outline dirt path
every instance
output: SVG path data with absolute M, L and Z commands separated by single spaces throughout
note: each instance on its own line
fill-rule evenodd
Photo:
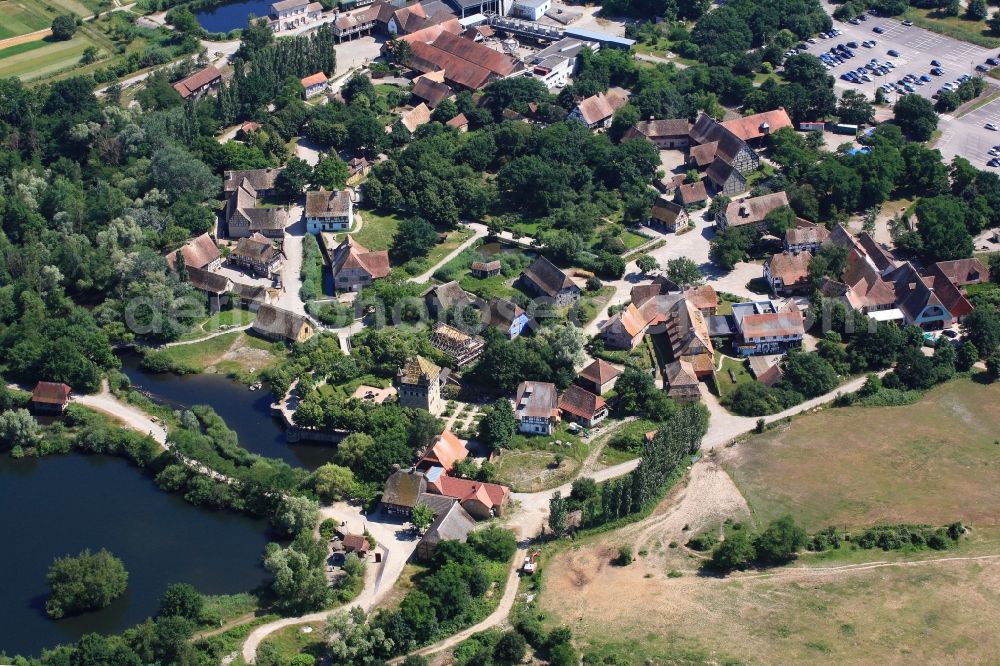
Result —
M 218 635 L 227 631 L 237 626 L 248 623 L 255 619 L 256 615 L 253 613 L 249 613 L 234 619 L 233 619 L 219 627 L 195 633 L 190 639 L 192 642 Z
M 22 44 L 41 40 L 51 35 L 51 28 L 47 28 L 41 30 L 0 40 L 0 49 L 2 49 Z
M 166 347 L 173 347 L 194 344 L 206 341 L 207 340 L 234 332 L 245 331 L 251 328 L 252 324 L 247 324 L 249 325 L 229 328 L 217 331 L 198 338 L 168 343 L 163 346 Z
M 410 282 L 419 283 L 427 282 L 439 268 L 456 257 L 474 244 L 478 239 L 483 238 L 488 234 L 485 225 L 477 223 L 466 223 L 463 225 L 473 231 L 473 235 L 448 254 L 429 269 L 423 273 L 409 279 Z
M 71 401 L 112 417 L 120 421 L 129 428 L 138 432 L 149 435 L 162 446 L 166 447 L 167 430 L 163 424 L 157 421 L 138 408 L 118 400 L 108 389 L 107 383 L 103 382 L 101 394 L 74 396 Z

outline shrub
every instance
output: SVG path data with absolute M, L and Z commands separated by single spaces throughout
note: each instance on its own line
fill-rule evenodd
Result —
M 634 561 L 633 551 L 631 545 L 621 545 L 618 550 L 617 564 L 621 566 L 626 566 L 630 564 Z

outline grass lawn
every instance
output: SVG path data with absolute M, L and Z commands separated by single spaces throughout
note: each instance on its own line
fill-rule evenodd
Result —
M 320 621 L 301 625 L 289 626 L 274 633 L 262 641 L 260 648 L 267 650 L 267 646 L 274 650 L 277 658 L 274 663 L 287 664 L 296 656 L 303 653 L 309 654 L 319 659 L 322 655 L 325 647 L 324 638 L 325 622 Z
M 535 492 L 559 486 L 574 477 L 589 452 L 589 447 L 576 436 L 569 433 L 564 422 L 557 429 L 552 436 L 537 435 L 533 436 L 518 434 L 515 438 L 511 449 L 503 451 L 496 461 L 498 482 L 510 485 L 513 490 L 519 492 Z M 561 456 L 563 460 L 556 465 L 557 456 Z M 563 443 L 556 444 L 557 440 Z
M 0 50 L 0 60 L 12 56 L 31 51 L 47 46 L 50 43 L 42 40 L 35 40 L 37 41 L 26 42 L 5 48 Z
M 458 280 L 460 285 L 463 289 L 488 301 L 494 298 L 502 298 L 510 300 L 514 296 L 520 292 L 511 285 L 513 279 L 499 275 L 494 277 L 482 279 L 474 277 L 471 273 L 466 272 Z
M 627 230 L 626 230 L 619 236 L 625 245 L 627 251 L 631 251 L 647 242 L 651 239 L 643 235 Z
M 1000 46 L 1000 38 L 992 36 L 989 28 L 985 21 L 973 21 L 962 18 L 961 14 L 955 17 L 939 15 L 938 10 L 910 7 L 904 12 L 903 17 L 912 21 L 915 25 L 941 34 L 989 48 L 995 48 Z
M 86 47 L 97 45 L 82 31 L 78 31 L 71 40 L 59 42 L 40 41 L 43 46 L 26 50 L 6 56 L 0 62 L 0 77 L 16 76 L 25 81 L 37 79 L 70 67 L 78 63 Z
M 720 316 L 728 315 L 732 315 L 732 307 L 733 303 L 741 302 L 742 299 L 733 295 L 723 293 L 719 293 L 719 302 L 716 314 Z
M 353 239 L 371 251 L 387 250 L 390 248 L 401 221 L 393 212 L 387 215 L 370 210 L 358 210 L 363 222 L 361 230 L 352 234 Z
M 936 388 L 912 406 L 832 409 L 795 420 L 789 425 L 756 437 L 741 447 L 727 468 L 760 523 L 791 512 L 806 529 L 815 530 L 828 525 L 865 526 L 881 521 L 939 524 L 960 520 L 976 528 L 1000 526 L 1000 466 L 996 465 L 1000 448 L 1000 385 L 983 385 L 968 379 L 959 379 Z
M 614 287 L 604 285 L 601 289 L 595 292 L 585 292 L 579 303 L 574 318 L 579 324 L 584 325 L 594 320 L 607 304 L 615 292 Z
M 275 365 L 284 359 L 288 352 L 283 343 L 275 343 L 239 331 L 235 331 L 199 342 L 175 346 L 152 352 L 171 361 L 175 366 L 196 368 L 202 371 L 212 371 L 234 376 L 249 383 L 258 371 Z
M 40 6 L 27 0 L 5 0 L 0 3 L 0 40 L 45 29 L 51 26 L 51 19 Z M 0 56 L 4 53 L 0 50 Z
M 618 449 L 607 445 L 608 441 L 623 436 L 634 436 L 643 437 L 645 433 L 658 429 L 660 424 L 644 419 L 637 419 L 628 423 L 614 431 L 615 432 L 604 440 L 604 445 L 598 459 L 600 465 L 611 466 L 637 458 L 642 453 Z
M 750 372 L 745 362 L 726 356 L 723 360 L 721 371 L 716 373 L 716 382 L 720 399 L 725 400 L 733 393 L 740 384 L 756 381 Z M 719 354 L 716 352 L 715 362 L 718 363 Z M 732 380 L 735 375 L 735 381 Z
M 223 327 L 243 326 L 252 324 L 256 317 L 256 313 L 240 308 L 233 308 L 227 310 L 223 310 L 210 316 L 197 327 L 191 331 L 181 336 L 181 340 L 193 340 L 218 331 Z
M 470 238 L 473 234 L 471 230 L 464 227 L 448 232 L 448 233 L 445 241 L 434 246 L 425 258 L 411 266 L 411 271 L 414 275 L 419 274 L 427 270 L 442 260 L 450 253 L 455 250 L 464 242 Z

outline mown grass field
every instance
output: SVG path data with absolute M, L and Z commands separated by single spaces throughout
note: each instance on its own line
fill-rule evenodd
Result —
M 993 528 L 1000 525 L 1000 390 L 1000 385 L 984 385 L 962 378 L 932 390 L 920 402 L 902 407 L 832 409 L 799 419 L 742 444 L 726 468 L 746 498 L 759 523 L 790 513 L 809 531 L 828 526 L 866 526 L 879 522 L 947 524 L 958 519 L 976 528 Z
M 85 33 L 79 31 L 71 40 L 56 42 L 43 41 L 29 43 L 42 45 L 35 48 L 24 50 L 4 56 L 0 60 L 0 77 L 16 76 L 25 81 L 35 80 L 60 71 L 79 62 L 85 49 L 89 46 L 97 46 Z
M 49 27 L 52 21 L 39 6 L 26 0 L 2 0 L 0 4 L 0 39 L 4 39 L 38 31 Z

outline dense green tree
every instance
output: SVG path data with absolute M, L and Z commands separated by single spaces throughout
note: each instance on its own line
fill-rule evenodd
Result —
M 324 607 L 330 596 L 330 591 L 322 565 L 325 558 L 325 547 L 306 535 L 285 548 L 275 543 L 268 544 L 265 553 L 264 566 L 272 576 L 270 588 L 275 597 L 276 606 L 288 611 L 302 613 Z
M 314 178 L 312 168 L 308 163 L 298 157 L 291 157 L 276 179 L 275 188 L 279 194 L 289 199 L 295 199 L 299 197 L 308 185 Z
M 698 285 L 705 281 L 698 264 L 688 257 L 676 257 L 666 261 L 666 271 L 668 279 L 679 285 Z
M 65 14 L 60 14 L 53 19 L 51 25 L 52 38 L 58 41 L 66 41 L 72 39 L 77 29 L 76 19 L 73 15 Z
M 499 398 L 486 413 L 479 425 L 480 439 L 495 450 L 509 448 L 517 431 L 517 423 L 510 402 L 507 398 Z
M 65 616 L 105 608 L 124 593 L 127 587 L 128 574 L 120 560 L 104 549 L 93 554 L 88 548 L 75 557 L 69 556 L 57 558 L 49 568 L 46 578 L 51 592 L 45 604 L 46 613 L 54 620 Z
M 315 187 L 331 190 L 342 189 L 350 175 L 350 171 L 345 162 L 336 153 L 320 156 L 318 163 L 313 169 L 311 183 Z
M 204 598 L 192 585 L 185 583 L 176 583 L 168 586 L 160 600 L 159 616 L 179 616 L 195 622 L 199 621 L 204 605 Z
M 655 258 L 647 254 L 643 254 L 636 261 L 637 268 L 644 273 L 650 273 L 659 269 L 659 264 Z
M 913 140 L 922 142 L 930 139 L 937 126 L 938 118 L 930 101 L 925 98 L 915 94 L 910 94 L 902 96 L 894 107 L 894 120 L 906 136 Z
M 960 201 L 948 195 L 919 199 L 915 211 L 919 221 L 918 229 L 922 242 L 924 254 L 929 261 L 939 261 L 966 258 L 972 255 L 973 242 L 965 221 L 966 213 Z
M 350 497 L 356 490 L 354 475 L 350 468 L 330 463 L 321 466 L 310 475 L 310 482 L 317 495 L 325 502 L 339 501 Z
M 987 18 L 987 8 L 985 0 L 970 0 L 966 8 L 965 16 L 968 20 L 977 21 L 981 21 Z
M 838 383 L 837 373 L 829 361 L 817 354 L 794 351 L 787 355 L 784 364 L 784 374 L 783 381 L 793 390 L 803 395 L 807 398 L 817 397 L 834 389 Z
M 424 257 L 438 241 L 438 236 L 433 226 L 424 219 L 416 217 L 403 220 L 400 224 L 390 252 L 394 261 L 405 262 L 411 259 Z
M 993 355 L 1000 347 L 1000 315 L 992 308 L 978 308 L 964 318 L 963 325 L 967 341 L 977 349 L 979 358 L 986 359 Z
M 875 112 L 873 107 L 868 101 L 865 95 L 859 91 L 851 90 L 847 90 L 842 95 L 837 107 L 837 113 L 841 122 L 850 124 L 863 125 L 873 125 L 875 118 Z
M 24 448 L 32 446 L 38 442 L 40 437 L 40 429 L 37 422 L 28 410 L 24 408 L 0 413 L 0 450 L 16 447 Z
M 808 538 L 804 529 L 796 525 L 792 517 L 787 515 L 772 521 L 755 539 L 753 543 L 757 559 L 764 564 L 772 565 L 785 563 L 795 558 L 798 551 L 805 547 Z
M 757 552 L 747 530 L 738 530 L 733 532 L 714 549 L 709 564 L 715 570 L 724 572 L 747 569 L 757 557 Z

